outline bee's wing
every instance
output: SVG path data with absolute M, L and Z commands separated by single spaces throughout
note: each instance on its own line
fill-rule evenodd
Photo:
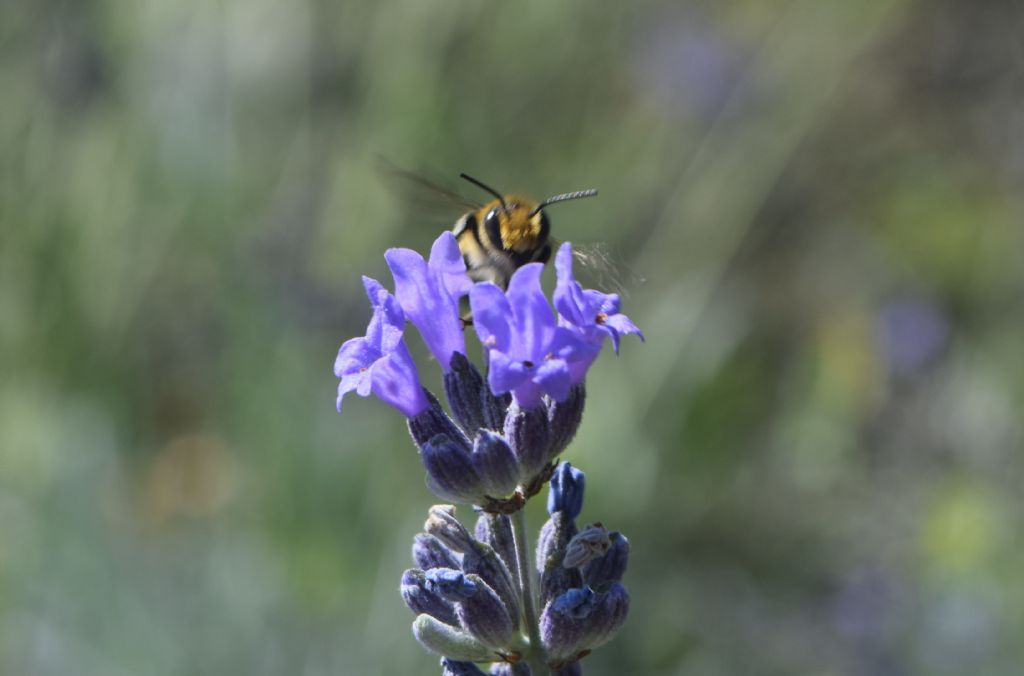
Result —
M 616 293 L 623 297 L 627 297 L 631 289 L 645 282 L 644 278 L 637 274 L 619 258 L 612 254 L 607 245 L 602 243 L 588 243 L 572 245 L 574 258 L 581 268 L 579 276 L 587 281 L 587 285 L 607 293 Z M 552 249 L 557 249 L 561 242 L 550 238 Z
M 439 182 L 425 177 L 418 173 L 400 168 L 384 158 L 378 157 L 380 172 L 398 186 L 406 203 L 418 211 L 433 212 L 443 212 L 450 217 L 452 210 L 465 211 L 478 209 L 481 205 L 464 197 L 453 189 Z

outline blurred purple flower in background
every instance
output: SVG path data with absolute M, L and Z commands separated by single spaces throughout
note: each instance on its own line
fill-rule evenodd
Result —
M 881 568 L 867 566 L 851 569 L 842 579 L 833 601 L 832 614 L 837 637 L 848 645 L 854 667 L 851 673 L 875 676 L 898 676 L 904 672 L 898 668 L 894 660 L 897 642 L 892 639 L 905 631 L 910 620 L 912 603 L 905 586 L 891 572 Z
M 693 114 L 708 119 L 714 119 L 733 95 L 741 74 L 742 54 L 722 36 L 713 25 L 690 13 L 673 12 L 664 14 L 657 25 L 647 27 L 639 37 L 642 42 L 636 52 L 634 66 L 637 76 L 635 81 L 660 103 L 672 110 Z
M 893 635 L 906 618 L 900 616 L 900 611 L 904 611 L 907 600 L 898 580 L 888 571 L 875 568 L 856 568 L 848 573 L 843 580 L 834 601 L 834 620 L 839 636 L 862 647 L 875 647 Z
M 921 297 L 908 297 L 887 303 L 880 312 L 877 321 L 877 330 L 884 355 L 892 373 L 904 376 L 911 375 L 921 369 L 938 356 L 948 341 L 949 325 L 945 316 L 935 304 Z

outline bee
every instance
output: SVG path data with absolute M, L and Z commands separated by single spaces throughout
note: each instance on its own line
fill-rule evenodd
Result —
M 503 194 L 463 172 L 460 177 L 491 194 L 495 199 L 464 214 L 455 224 L 452 231 L 463 255 L 469 276 L 475 281 L 490 281 L 505 289 L 517 268 L 532 262 L 546 263 L 551 256 L 553 240 L 550 236 L 551 223 L 544 209 L 556 203 L 595 196 L 598 191 L 591 189 L 555 195 L 538 203 L 525 196 L 516 194 Z

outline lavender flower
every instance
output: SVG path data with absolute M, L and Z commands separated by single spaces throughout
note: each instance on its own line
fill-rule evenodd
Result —
M 419 331 L 424 341 L 445 372 L 449 371 L 453 353 L 465 353 L 465 344 L 458 306 L 459 298 L 469 292 L 472 282 L 466 273 L 465 264 L 454 237 L 450 232 L 445 232 L 432 245 L 429 262 L 425 262 L 420 254 L 410 249 L 396 248 L 385 251 L 385 258 L 395 280 L 396 295 L 403 311 Z
M 618 294 L 607 294 L 591 289 L 584 289 L 574 278 L 572 270 L 573 256 L 570 243 L 566 242 L 560 246 L 556 256 L 555 265 L 557 276 L 557 284 L 554 294 L 554 302 L 559 315 L 560 326 L 570 327 L 588 346 L 589 350 L 579 350 L 581 358 L 574 360 L 571 366 L 573 383 L 581 382 L 588 368 L 596 358 L 606 337 L 611 339 L 615 353 L 619 352 L 620 336 L 624 334 L 637 334 L 643 342 L 643 334 L 629 318 L 620 312 L 620 299 Z
M 543 264 L 533 263 L 519 268 L 512 276 L 507 293 L 492 283 L 479 283 L 470 291 L 470 303 L 477 334 L 488 352 L 490 370 L 487 381 L 495 394 L 510 393 L 521 408 L 532 408 L 540 404 L 542 395 L 547 394 L 557 401 L 563 401 L 568 397 L 571 384 L 569 362 L 586 358 L 593 361 L 588 348 L 567 329 L 557 326 L 556 319 L 541 288 L 540 280 Z M 585 356 L 580 354 L 584 349 L 589 353 Z
M 403 339 L 405 317 L 395 298 L 374 279 L 363 277 L 364 286 L 374 311 L 365 336 L 347 341 L 340 348 L 334 364 L 335 375 L 341 379 L 338 389 L 337 406 L 340 413 L 343 396 L 354 389 L 362 398 L 372 393 L 383 401 L 397 409 L 407 417 L 413 417 L 427 408 L 428 402 L 421 387 L 415 365 Z

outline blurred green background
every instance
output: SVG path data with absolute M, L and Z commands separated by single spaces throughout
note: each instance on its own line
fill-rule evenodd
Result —
M 649 337 L 603 357 L 591 373 L 587 416 L 568 458 L 589 474 L 584 520 L 599 520 L 631 537 L 632 614 L 623 633 L 585 662 L 586 674 L 805 674 L 809 675 L 1018 674 L 1024 661 L 1024 455 L 1024 196 L 1024 8 L 1015 0 L 871 0 L 552 2 L 249 0 L 53 0 L 0 3 L 0 672 L 14 675 L 437 674 L 437 660 L 414 643 L 396 585 L 432 497 L 399 414 L 376 401 L 352 398 L 338 416 L 331 365 L 339 343 L 362 332 L 369 315 L 359 275 L 389 280 L 381 254 L 389 245 L 425 249 L 460 213 L 424 207 L 381 169 L 381 158 L 481 197 L 458 173 L 537 196 L 595 186 L 601 197 L 552 209 L 555 235 L 576 242 L 604 242 L 633 273 L 624 307 Z M 437 371 L 422 359 L 427 384 L 437 386 Z M 528 516 L 539 528 L 544 508 L 535 501 Z

